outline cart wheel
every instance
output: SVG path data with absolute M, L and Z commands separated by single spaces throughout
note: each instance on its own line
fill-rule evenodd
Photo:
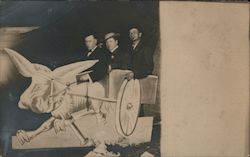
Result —
M 129 80 L 131 81 L 124 80 L 123 84 L 122 84 L 118 93 L 116 108 L 116 120 L 115 118 L 116 124 L 116 128 L 119 134 L 123 135 L 124 136 L 129 136 L 134 132 L 137 122 L 139 113 L 140 105 L 140 87 L 139 80 L 135 79 L 137 80 Z

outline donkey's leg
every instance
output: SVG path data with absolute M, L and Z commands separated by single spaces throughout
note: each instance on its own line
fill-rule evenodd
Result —
M 105 117 L 103 113 L 101 112 L 101 108 L 103 101 L 97 99 L 93 99 L 96 97 L 103 98 L 105 95 L 105 90 L 103 86 L 103 85 L 98 82 L 93 83 L 89 84 L 88 89 L 88 95 L 93 98 L 90 98 L 90 100 L 91 104 L 95 113 L 96 113 L 97 122 L 102 122 L 106 119 L 103 117 Z
M 26 142 L 30 142 L 31 138 L 32 139 L 41 133 L 49 130 L 53 127 L 53 123 L 55 119 L 56 118 L 52 117 L 51 118 L 44 122 L 38 129 L 31 131 L 18 130 L 16 134 L 17 137 L 21 145 L 22 143 L 22 145 Z

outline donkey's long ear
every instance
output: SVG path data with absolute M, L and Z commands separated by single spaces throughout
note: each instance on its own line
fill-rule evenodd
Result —
M 33 63 L 33 65 L 36 71 L 38 71 L 42 73 L 49 74 L 52 72 L 51 69 L 46 66 L 41 64 Z
M 66 65 L 60 67 L 55 69 L 52 73 L 54 78 L 58 78 L 63 79 L 66 81 L 70 81 L 74 80 L 77 74 L 83 71 L 88 69 L 98 62 L 98 60 L 85 60 L 87 61 L 78 62 Z
M 13 50 L 6 48 L 5 47 L 3 52 L 6 52 L 10 58 L 10 59 L 20 73 L 21 74 L 25 77 L 32 77 L 33 73 L 34 75 L 35 69 L 32 63 L 29 61 L 24 57 L 17 52 Z

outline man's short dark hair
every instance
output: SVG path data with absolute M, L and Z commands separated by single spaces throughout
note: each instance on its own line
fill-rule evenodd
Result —
M 84 39 L 89 36 L 93 36 L 94 38 L 98 40 L 99 38 L 98 34 L 96 32 L 92 31 L 87 31 L 89 32 L 84 33 L 83 37 Z
M 133 29 L 137 29 L 139 33 L 143 33 L 143 30 L 141 26 L 137 25 L 133 25 L 129 27 L 129 30 Z

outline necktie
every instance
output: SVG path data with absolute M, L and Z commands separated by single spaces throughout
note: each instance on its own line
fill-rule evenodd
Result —
M 88 51 L 87 56 L 88 57 L 91 55 L 92 51 L 90 51 L 92 50 Z

